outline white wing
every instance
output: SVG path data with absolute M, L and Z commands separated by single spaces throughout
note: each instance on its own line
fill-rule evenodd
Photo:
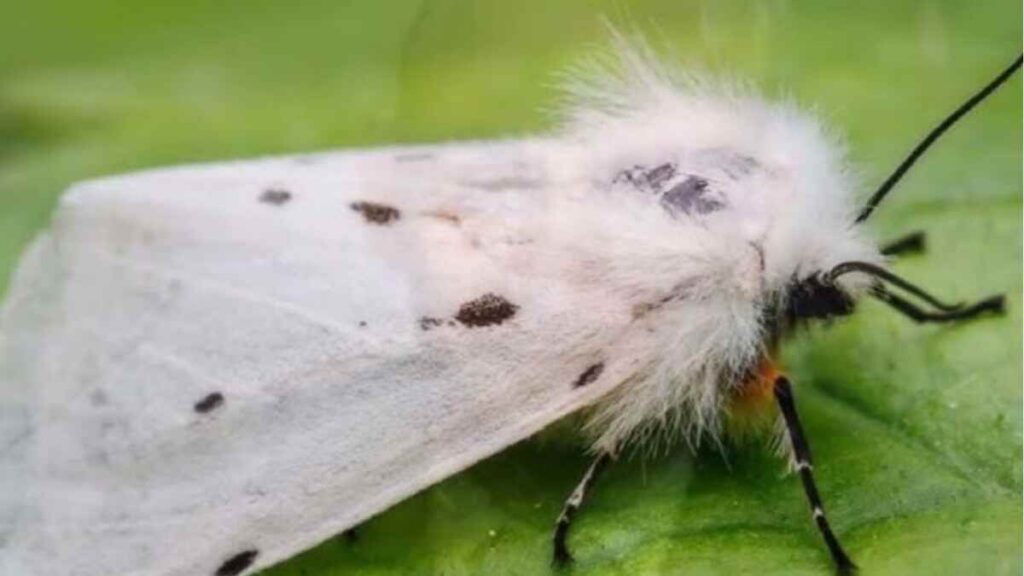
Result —
M 230 574 L 276 562 L 345 529 L 608 394 L 591 422 L 600 449 L 664 432 L 694 435 L 713 430 L 728 392 L 755 365 L 762 351 L 763 307 L 793 282 L 845 260 L 880 258 L 851 221 L 850 189 L 837 152 L 818 125 L 787 107 L 688 88 L 626 54 L 623 80 L 581 89 L 585 98 L 560 139 L 393 149 L 167 170 L 79 185 L 65 197 L 51 231 L 32 247 L 15 278 L 0 325 L 0 572 L 24 574 Z
M 336 534 L 599 398 L 631 371 L 629 354 L 611 355 L 612 348 L 635 346 L 622 330 L 632 319 L 621 297 L 592 288 L 601 284 L 548 246 L 547 238 L 575 220 L 561 220 L 550 190 L 575 177 L 560 168 L 567 157 L 548 141 L 378 150 L 170 169 L 79 184 L 65 196 L 50 231 L 35 242 L 20 264 L 0 322 L 0 568 L 4 574 L 232 574 L 274 563 Z

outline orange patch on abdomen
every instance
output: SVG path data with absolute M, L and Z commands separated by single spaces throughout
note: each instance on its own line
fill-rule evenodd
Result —
M 774 385 L 776 380 L 781 374 L 776 364 L 770 359 L 766 357 L 761 362 L 758 367 L 745 382 L 733 389 L 729 398 L 728 411 L 728 417 L 729 429 L 734 433 L 744 435 L 748 432 L 762 429 L 775 423 L 777 412 L 775 408 Z

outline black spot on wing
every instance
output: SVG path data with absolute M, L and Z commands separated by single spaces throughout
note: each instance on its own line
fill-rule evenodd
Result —
M 379 225 L 387 225 L 394 221 L 400 219 L 401 214 L 399 210 L 393 207 L 383 204 L 361 201 L 350 204 L 351 209 L 361 214 L 366 222 Z
M 671 213 L 681 211 L 687 214 L 706 214 L 717 211 L 724 207 L 724 203 L 710 196 L 708 181 L 698 176 L 691 175 L 684 181 L 674 186 L 662 195 L 661 202 Z
M 195 412 L 203 414 L 208 413 L 221 406 L 224 402 L 224 396 L 219 392 L 214 392 L 209 394 L 195 404 L 194 407 Z
M 580 388 L 592 383 L 599 378 L 604 369 L 604 362 L 599 362 L 588 367 L 576 380 L 573 385 L 573 388 Z
M 515 315 L 519 307 L 501 296 L 492 293 L 488 293 L 478 298 L 463 304 L 455 316 L 455 320 L 468 327 L 482 327 L 501 324 Z
M 277 206 L 282 205 L 291 200 L 292 195 L 288 190 L 276 189 L 268 189 L 263 192 L 259 198 L 260 202 Z
M 217 576 L 236 576 L 251 566 L 258 555 L 258 550 L 252 549 L 236 554 L 225 561 L 221 565 L 214 574 Z

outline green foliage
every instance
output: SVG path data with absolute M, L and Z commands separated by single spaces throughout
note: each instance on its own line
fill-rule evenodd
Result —
M 847 138 L 866 182 L 877 182 L 925 130 L 1008 61 L 1021 44 L 1021 5 L 1010 1 L 882 2 L 644 2 L 527 0 L 279 3 L 268 0 L 187 1 L 170 4 L 41 0 L 20 5 L 0 23 L 0 287 L 30 236 L 44 226 L 60 190 L 74 180 L 149 166 L 335 147 L 520 134 L 548 127 L 558 71 L 603 41 L 602 15 L 650 34 L 681 61 L 757 81 L 770 94 L 783 94 L 814 107 Z M 784 350 L 817 459 L 818 480 L 834 525 L 865 574 L 1019 574 L 1021 570 L 1021 81 L 1017 77 L 924 160 L 871 222 L 881 238 L 920 228 L 930 234 L 929 254 L 899 262 L 899 272 L 951 299 L 1009 294 L 1009 315 L 954 327 L 919 327 L 870 302 L 851 320 L 803 334 Z M 761 446 L 742 446 L 695 456 L 679 451 L 657 461 L 629 461 L 610 470 L 576 527 L 573 542 L 579 561 L 571 574 L 828 574 L 830 564 L 807 513 L 799 486 Z M 546 574 L 551 522 L 587 461 L 573 443 L 529 440 L 401 504 L 362 526 L 358 542 L 331 541 L 268 572 L 272 574 Z

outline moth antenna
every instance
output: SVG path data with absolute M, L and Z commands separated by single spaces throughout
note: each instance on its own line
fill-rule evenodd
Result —
M 915 295 L 936 308 L 943 311 L 954 311 L 963 307 L 963 303 L 950 304 L 944 303 L 921 288 L 879 266 L 867 262 L 851 261 L 836 265 L 828 274 L 829 282 L 834 283 L 837 278 L 850 272 L 861 272 L 900 288 L 911 294 Z
M 856 223 L 860 223 L 866 220 L 883 199 L 928 148 L 962 117 L 999 87 L 1021 67 L 1024 56 L 1018 56 L 1011 65 L 1004 70 L 992 81 L 960 106 L 929 133 L 911 152 L 883 183 L 867 202 L 856 219 Z

